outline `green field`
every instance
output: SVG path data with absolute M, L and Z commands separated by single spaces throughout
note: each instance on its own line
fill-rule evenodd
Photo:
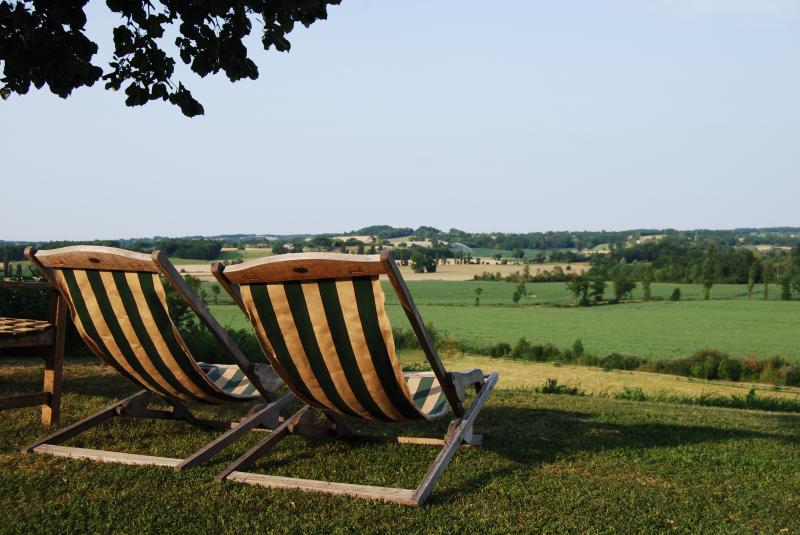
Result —
M 533 343 L 552 343 L 562 348 L 570 347 L 576 339 L 581 338 L 587 351 L 600 355 L 617 352 L 656 358 L 685 356 L 700 348 L 711 347 L 736 356 L 755 355 L 761 357 L 781 354 L 795 361 L 800 361 L 800 305 L 794 302 L 692 301 L 683 303 L 644 303 L 585 308 L 529 307 L 522 308 L 500 307 L 482 307 L 420 306 L 420 313 L 425 320 L 462 341 L 482 346 L 502 342 L 515 343 L 522 335 Z M 394 324 L 399 326 L 405 315 L 399 306 L 388 306 L 387 311 Z
M 327 533 L 393 532 L 398 533 L 649 533 L 672 532 L 737 533 L 797 533 L 800 528 L 800 415 L 568 396 L 533 394 L 530 390 L 496 390 L 476 422 L 476 432 L 483 434 L 483 448 L 461 448 L 424 507 L 417 509 L 350 498 L 269 489 L 213 480 L 216 474 L 265 435 L 253 432 L 204 465 L 178 473 L 168 468 L 107 464 L 20 453 L 22 447 L 43 436 L 36 408 L 14 410 L 0 420 L 0 533 Z M 411 487 L 419 480 L 439 450 L 424 446 L 348 443 L 289 436 L 252 468 L 253 472 L 393 487 Z M 219 435 L 180 423 L 119 418 L 69 441 L 65 445 L 172 457 L 185 456 Z M 62 428 L 136 391 L 131 384 L 95 364 L 71 362 L 66 367 Z M 37 390 L 42 377 L 39 366 L 0 370 L 0 395 Z M 361 431 L 441 437 L 447 428 L 447 420 L 428 425 L 365 425 Z M 200 410 L 201 417 L 214 417 L 218 411 Z
M 478 346 L 486 346 L 502 342 L 514 344 L 521 336 L 537 344 L 551 343 L 562 348 L 570 347 L 577 338 L 581 339 L 587 351 L 600 356 L 614 352 L 629 353 L 652 358 L 686 356 L 700 348 L 711 347 L 736 356 L 755 355 L 762 358 L 780 354 L 793 361 L 800 362 L 800 303 L 793 301 L 746 299 L 746 288 L 739 285 L 718 285 L 713 288 L 711 301 L 701 301 L 699 285 L 680 285 L 687 299 L 680 302 L 662 301 L 630 303 L 589 307 L 531 306 L 542 303 L 570 304 L 571 298 L 562 283 L 528 284 L 528 290 L 537 297 L 526 297 L 526 306 L 513 306 L 509 297 L 515 285 L 503 282 L 467 282 L 411 281 L 408 285 L 425 321 L 433 323 L 437 329 L 465 342 Z M 238 328 L 249 328 L 246 318 L 234 305 L 210 306 L 223 324 Z M 395 327 L 404 328 L 409 326 L 391 288 L 386 287 L 388 313 Z M 669 294 L 675 284 L 653 284 L 653 296 L 657 297 Z M 479 308 L 473 305 L 476 286 L 484 289 Z

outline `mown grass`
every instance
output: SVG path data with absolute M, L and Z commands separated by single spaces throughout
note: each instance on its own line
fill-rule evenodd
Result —
M 424 509 L 416 509 L 336 497 L 213 482 L 213 476 L 262 435 L 253 434 L 219 455 L 212 464 L 179 473 L 164 468 L 101 464 L 19 453 L 19 448 L 41 436 L 36 408 L 16 410 L 0 419 L 0 533 L 106 532 L 237 533 L 409 532 L 413 533 L 494 532 L 653 532 L 776 533 L 800 531 L 800 416 L 794 415 L 556 395 L 497 390 L 476 424 L 484 437 L 484 448 L 460 450 Z M 422 446 L 358 445 L 292 437 L 279 445 L 255 470 L 283 475 L 392 486 L 414 486 L 437 452 Z M 178 423 L 121 419 L 70 442 L 74 445 L 170 456 L 184 456 L 216 435 Z M 78 363 L 67 366 L 63 426 L 134 391 L 126 382 L 92 364 Z M 36 389 L 40 376 L 29 369 L 2 370 L 0 394 Z M 401 426 L 404 433 L 442 435 L 447 424 L 441 421 L 433 426 Z

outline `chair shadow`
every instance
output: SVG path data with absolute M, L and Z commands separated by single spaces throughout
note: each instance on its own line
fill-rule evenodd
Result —
M 732 440 L 763 438 L 777 440 L 794 445 L 800 445 L 800 414 L 764 414 L 763 417 L 775 420 L 778 425 L 796 431 L 786 434 L 722 428 L 718 427 L 657 423 L 624 424 L 595 421 L 591 413 L 513 407 L 491 406 L 483 410 L 475 431 L 484 434 L 483 450 L 492 452 L 514 462 L 515 466 L 477 474 L 465 485 L 452 489 L 435 491 L 430 502 L 446 502 L 457 496 L 476 491 L 495 478 L 505 476 L 520 470 L 526 470 L 552 463 L 559 459 L 586 452 L 597 452 L 618 449 L 643 449 L 681 446 L 704 443 L 717 443 Z M 514 426 L 508 426 L 507 422 L 514 422 Z

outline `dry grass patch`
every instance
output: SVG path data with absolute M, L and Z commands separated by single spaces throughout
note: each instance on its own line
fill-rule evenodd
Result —
M 800 388 L 790 387 L 777 387 L 770 385 L 716 381 L 707 381 L 690 378 L 645 372 L 615 370 L 605 371 L 600 368 L 550 363 L 522 362 L 499 358 L 461 355 L 442 355 L 446 368 L 454 370 L 479 368 L 485 371 L 497 371 L 500 375 L 499 388 L 528 388 L 542 385 L 548 378 L 555 378 L 560 384 L 575 385 L 589 394 L 614 394 L 628 388 L 640 388 L 645 394 L 654 395 L 665 393 L 696 397 L 705 394 L 715 394 L 725 396 L 735 395 L 744 396 L 754 387 L 759 397 L 776 397 L 796 400 L 800 401 Z M 398 354 L 402 364 L 419 363 L 426 359 L 421 351 L 403 351 Z

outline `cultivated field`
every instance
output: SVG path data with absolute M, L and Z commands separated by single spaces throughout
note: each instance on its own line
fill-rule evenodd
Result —
M 571 307 L 572 298 L 563 283 L 527 284 L 529 295 L 517 305 L 512 305 L 513 284 L 502 282 L 459 282 L 411 281 L 409 287 L 425 321 L 433 323 L 438 330 L 462 341 L 482 346 L 505 342 L 513 345 L 522 337 L 533 343 L 551 343 L 561 348 L 570 347 L 577 338 L 581 339 L 587 351 L 600 356 L 613 352 L 628 353 L 654 358 L 686 356 L 700 348 L 711 347 L 736 356 L 754 355 L 763 358 L 778 354 L 800 363 L 800 302 L 778 300 L 776 288 L 772 288 L 772 300 L 762 301 L 759 286 L 753 300 L 747 300 L 745 285 L 717 285 L 712 291 L 713 300 L 702 302 L 700 285 L 652 284 L 653 298 L 666 298 L 675 286 L 680 286 L 685 300 L 674 302 L 661 300 L 588 307 Z M 249 328 L 246 318 L 235 306 L 219 304 L 211 309 L 223 323 L 236 328 Z M 392 289 L 385 283 L 387 310 L 394 326 L 401 328 L 409 325 Z M 474 290 L 482 287 L 481 306 L 474 306 Z M 219 303 L 230 303 L 229 297 L 221 294 Z M 211 296 L 209 283 L 206 290 Z

